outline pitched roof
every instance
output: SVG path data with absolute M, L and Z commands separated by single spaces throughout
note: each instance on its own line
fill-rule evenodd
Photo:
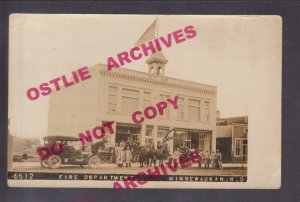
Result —
M 147 65 L 148 64 L 153 61 L 155 61 L 155 60 L 163 63 L 167 63 L 168 61 L 161 51 L 157 52 L 156 53 L 151 55 L 146 61 Z

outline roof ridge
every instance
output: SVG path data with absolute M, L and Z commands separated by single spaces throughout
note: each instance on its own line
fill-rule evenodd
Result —
M 153 53 L 155 54 L 151 54 L 151 55 L 146 61 L 147 65 L 148 64 L 154 60 L 158 60 L 162 62 L 167 63 L 168 61 L 167 59 L 162 52 L 163 51 L 159 51 L 157 52 Z

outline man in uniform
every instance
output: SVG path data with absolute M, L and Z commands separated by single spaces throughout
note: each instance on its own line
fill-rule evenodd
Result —
M 212 168 L 215 169 L 217 168 L 217 153 L 216 155 L 215 151 L 213 151 L 210 156 L 211 164 L 212 164 Z
M 207 149 L 206 152 L 204 154 L 204 168 L 209 168 L 210 160 L 210 153 Z
M 217 152 L 217 167 L 218 169 L 222 169 L 222 155 L 220 151 L 218 149 Z
M 176 150 L 173 154 L 173 157 L 174 167 L 176 167 L 177 169 L 178 165 L 179 157 L 180 157 L 182 153 L 181 153 L 179 148 L 176 148 Z

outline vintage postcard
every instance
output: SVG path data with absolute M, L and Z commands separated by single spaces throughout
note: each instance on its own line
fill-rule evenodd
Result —
M 281 117 L 282 21 L 280 16 L 260 16 L 128 15 L 52 14 L 15 14 L 9 16 L 9 81 L 8 186 L 13 187 L 41 187 L 110 188 L 118 190 L 142 188 L 173 188 L 278 189 L 281 185 Z

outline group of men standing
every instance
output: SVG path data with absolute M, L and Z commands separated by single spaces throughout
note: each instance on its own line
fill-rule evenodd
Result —
M 207 150 L 204 152 L 198 150 L 199 155 L 203 158 L 202 159 L 198 164 L 198 168 L 203 168 L 222 169 L 222 156 L 221 152 L 217 149 L 217 152 L 214 151 L 210 152 Z M 116 161 L 116 165 L 117 163 L 118 167 L 122 167 L 124 162 L 126 163 L 126 167 L 131 167 L 131 159 L 132 161 L 134 155 L 132 154 L 131 143 L 122 141 L 118 144 L 117 142 L 115 149 Z M 172 159 L 176 159 L 181 155 L 188 152 L 184 148 L 180 147 L 177 147 L 173 154 L 174 155 L 169 156 L 168 160 Z M 192 152 L 196 150 L 194 149 L 188 149 L 186 148 L 189 152 Z
M 211 154 L 207 149 L 206 152 L 202 153 L 200 150 L 200 154 L 203 158 L 202 162 L 199 162 L 199 166 L 201 169 L 201 164 L 204 164 L 204 168 L 210 168 L 210 164 L 211 164 L 211 168 L 216 169 L 222 169 L 222 155 L 220 151 L 218 149 L 217 152 L 214 151 L 213 150 Z
M 216 153 L 215 151 L 209 152 L 207 149 L 204 153 L 200 150 L 190 149 L 184 148 L 182 145 L 181 147 L 177 147 L 172 157 L 174 158 L 172 159 L 176 159 L 178 158 L 183 154 L 194 152 L 196 151 L 201 157 L 201 161 L 199 161 L 198 166 L 200 168 L 202 168 L 202 165 L 204 165 L 204 168 L 222 169 L 222 155 L 220 151 L 218 149 Z

